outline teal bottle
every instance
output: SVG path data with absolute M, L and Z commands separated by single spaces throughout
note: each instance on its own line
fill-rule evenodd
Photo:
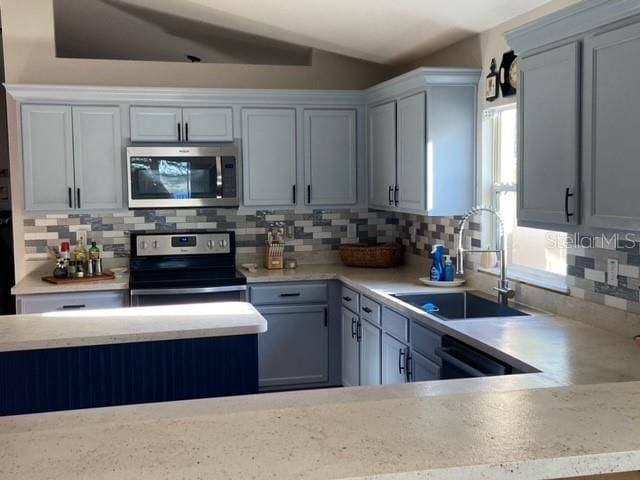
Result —
M 433 261 L 430 273 L 430 279 L 433 281 L 444 281 L 445 271 L 443 259 L 444 244 L 434 244 L 432 251 Z

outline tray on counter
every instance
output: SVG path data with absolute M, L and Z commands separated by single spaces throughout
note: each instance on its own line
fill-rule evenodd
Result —
M 42 280 L 46 282 L 59 285 L 62 284 L 69 284 L 91 282 L 110 280 L 113 280 L 116 276 L 112 273 L 108 272 L 104 272 L 100 274 L 95 274 L 92 276 L 87 276 L 79 278 L 72 277 L 62 278 L 57 278 L 53 276 L 43 276 Z

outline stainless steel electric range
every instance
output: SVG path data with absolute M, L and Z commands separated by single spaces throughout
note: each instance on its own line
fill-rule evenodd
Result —
M 131 232 L 130 285 L 131 306 L 142 306 L 232 301 L 244 301 L 246 297 L 246 277 L 236 270 L 235 255 L 235 232 L 205 231 L 200 230 L 168 233 L 146 232 Z

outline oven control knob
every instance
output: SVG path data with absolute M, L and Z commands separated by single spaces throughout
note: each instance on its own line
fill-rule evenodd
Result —
M 153 242 L 153 247 L 154 249 L 158 249 L 160 245 L 158 240 L 157 242 L 157 240 Z
M 214 248 L 214 244 L 213 240 L 208 240 L 207 242 L 207 246 L 209 249 L 213 249 Z
M 224 239 L 220 240 L 219 239 L 218 245 L 222 248 L 226 248 L 228 244 L 228 241 Z
M 140 242 L 140 247 L 142 250 L 146 250 L 148 246 L 147 242 L 143 240 L 143 241 Z

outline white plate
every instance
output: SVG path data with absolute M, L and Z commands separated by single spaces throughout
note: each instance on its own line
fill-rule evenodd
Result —
M 419 278 L 420 282 L 424 283 L 425 285 L 437 287 L 457 287 L 462 285 L 467 281 L 464 279 L 456 279 L 452 281 L 433 281 L 428 278 L 424 277 L 423 278 Z

